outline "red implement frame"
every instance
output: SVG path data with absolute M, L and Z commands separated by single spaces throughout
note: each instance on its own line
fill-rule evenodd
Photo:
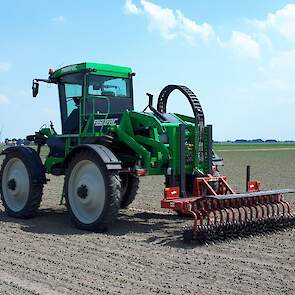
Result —
M 206 227 L 212 231 L 212 226 L 216 226 L 230 228 L 233 233 L 233 228 L 238 230 L 242 229 L 237 224 L 243 225 L 247 224 L 247 230 L 250 223 L 258 222 L 260 227 L 263 222 L 263 226 L 269 226 L 270 222 L 278 221 L 282 224 L 289 224 L 292 217 L 289 203 L 284 200 L 283 194 L 295 192 L 294 190 L 259 191 L 260 183 L 257 181 L 248 181 L 248 192 L 244 193 L 238 194 L 230 187 L 225 176 L 216 177 L 209 175 L 208 177 L 196 178 L 194 180 L 192 193 L 190 197 L 180 198 L 180 191 L 179 187 L 175 187 L 165 188 L 164 198 L 161 202 L 161 207 L 174 210 L 184 214 L 189 214 L 193 216 L 194 222 L 192 229 L 193 234 L 195 235 Z
M 217 177 L 211 176 L 206 177 L 198 178 L 194 179 L 192 196 L 185 198 L 180 198 L 180 191 L 179 187 L 170 187 L 164 189 L 164 198 L 161 202 L 161 207 L 163 208 L 170 209 L 183 212 L 184 213 L 191 210 L 191 204 L 202 198 L 206 198 L 208 196 L 214 196 L 231 194 L 235 194 L 234 190 L 228 185 L 226 176 L 221 176 Z M 216 184 L 217 189 L 212 185 L 210 184 Z

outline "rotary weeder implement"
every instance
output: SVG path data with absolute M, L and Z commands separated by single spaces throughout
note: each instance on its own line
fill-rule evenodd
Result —
M 182 198 L 177 197 L 179 192 L 178 187 L 165 189 L 165 197 L 162 201 L 162 207 L 172 209 L 183 214 L 188 214 L 192 215 L 194 220 L 192 226 L 184 229 L 183 237 L 185 242 L 194 241 L 199 244 L 203 244 L 212 241 L 249 236 L 255 233 L 266 233 L 295 226 L 295 217 L 291 212 L 290 204 L 284 198 L 284 194 L 294 193 L 295 190 L 287 189 L 267 191 L 259 191 L 259 183 L 255 181 L 248 181 L 248 192 L 239 194 L 236 194 L 226 181 L 226 177 L 222 176 L 216 177 L 211 176 L 203 178 L 196 178 L 194 181 L 194 187 L 192 197 Z

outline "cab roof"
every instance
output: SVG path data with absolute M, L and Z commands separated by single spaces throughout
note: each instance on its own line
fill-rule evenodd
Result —
M 88 70 L 94 74 L 99 75 L 110 76 L 124 78 L 128 78 L 132 73 L 132 69 L 129 67 L 118 66 L 109 64 L 104 64 L 88 62 L 84 62 L 82 63 L 74 64 L 63 67 L 56 70 L 49 76 L 52 78 L 60 78 L 60 77 L 65 75 L 66 74 L 74 73 L 86 71 Z

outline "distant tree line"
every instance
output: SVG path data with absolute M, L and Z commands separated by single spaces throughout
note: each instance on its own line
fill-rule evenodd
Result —
M 218 141 L 214 141 L 214 143 L 235 143 L 239 144 L 248 143 L 275 143 L 280 142 L 291 143 L 295 141 L 290 140 L 283 141 L 279 141 L 275 139 L 268 139 L 264 140 L 260 139 L 249 139 L 251 140 L 243 139 L 238 139 L 231 141 L 232 140 L 223 141 L 225 142 Z
M 29 145 L 32 143 L 29 140 L 25 139 L 20 139 L 22 138 L 16 139 L 18 138 L 11 138 L 13 139 L 6 138 L 4 143 L 6 144 L 4 145 L 13 146 Z
M 237 139 L 233 142 L 238 143 L 264 143 L 262 142 L 271 143 L 275 143 L 278 141 L 275 139 L 268 139 L 264 141 L 265 140 L 259 139 L 253 139 L 249 140 L 243 139 Z

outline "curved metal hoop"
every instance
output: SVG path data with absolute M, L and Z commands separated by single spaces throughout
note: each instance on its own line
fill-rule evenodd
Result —
M 160 113 L 166 113 L 167 102 L 170 94 L 175 90 L 179 90 L 181 93 L 185 95 L 189 102 L 194 113 L 196 120 L 197 125 L 199 125 L 204 126 L 205 122 L 204 121 L 204 114 L 200 103 L 197 97 L 196 96 L 188 87 L 180 85 L 167 85 L 167 86 L 163 88 L 158 98 L 157 109 Z

